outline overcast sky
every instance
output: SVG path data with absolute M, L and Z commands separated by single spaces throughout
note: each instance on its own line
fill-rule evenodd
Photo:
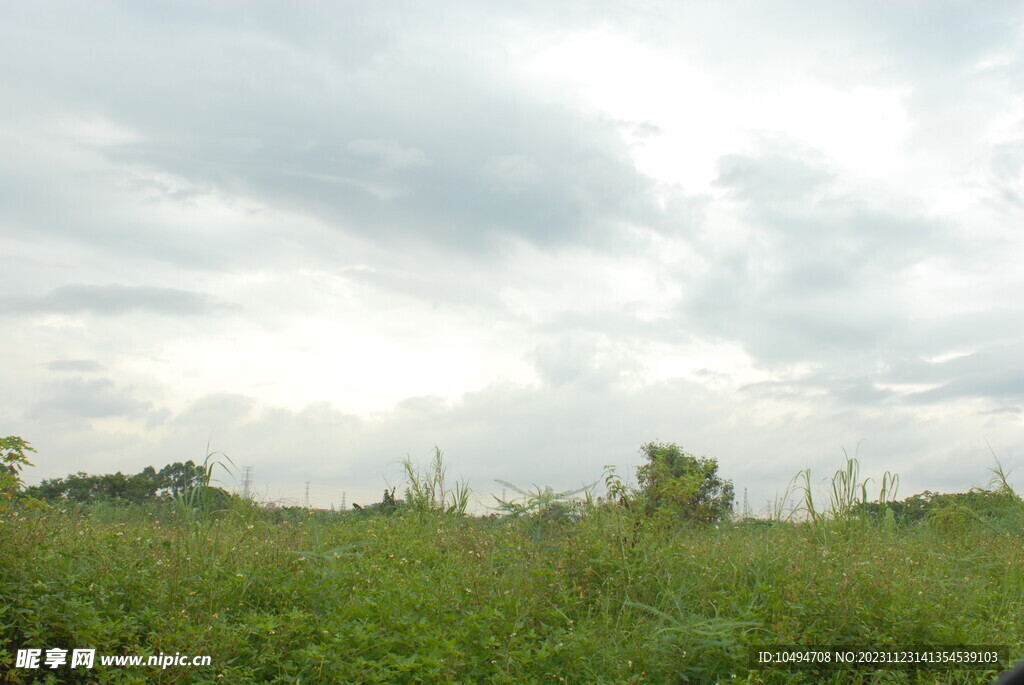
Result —
M 207 445 L 252 468 L 261 498 L 302 503 L 307 480 L 313 505 L 377 501 L 386 484 L 401 485 L 400 459 L 427 462 L 435 444 L 484 502 L 506 482 L 568 489 L 598 480 L 609 463 L 632 476 L 644 441 L 668 441 L 713 458 L 756 513 L 802 468 L 823 479 L 857 451 L 864 475 L 901 474 L 900 496 L 986 484 L 993 451 L 1024 487 L 1024 4 L 1010 2 L 140 3 L 0 3 L 0 435 L 21 435 L 39 449 L 28 482 L 77 472 L 127 472 L 205 456 Z

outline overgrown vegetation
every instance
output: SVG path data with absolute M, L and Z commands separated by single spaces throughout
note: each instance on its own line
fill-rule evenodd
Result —
M 885 494 L 867 501 L 871 492 L 852 459 L 834 475 L 830 506 L 817 506 L 807 472 L 804 506 L 776 523 L 732 521 L 716 503 L 731 499 L 731 486 L 694 487 L 693 472 L 717 478 L 717 462 L 686 459 L 675 445 L 650 443 L 643 454 L 672 454 L 665 468 L 629 488 L 609 468 L 601 494 L 590 488 L 566 494 L 535 486 L 498 505 L 507 515 L 476 517 L 461 514 L 465 485 L 447 486 L 440 449 L 424 471 L 406 463 L 405 503 L 385 514 L 264 511 L 250 500 L 211 497 L 209 475 L 223 455 L 206 458 L 203 481 L 172 498 L 128 505 L 105 501 L 30 507 L 19 501 L 20 485 L 6 481 L 10 505 L 0 509 L 0 670 L 4 682 L 536 683 L 989 683 L 997 671 L 795 671 L 751 668 L 746 651 L 753 645 L 1009 645 L 1019 660 L 1024 629 L 1024 505 L 998 465 L 992 486 L 957 496 L 919 496 L 892 502 L 895 481 L 884 480 Z M 214 663 L 201 668 L 14 669 L 17 649 L 94 647 L 98 654 L 211 654 Z
M 430 513 L 434 512 L 464 515 L 469 502 L 470 490 L 466 482 L 457 482 L 451 489 L 447 486 L 446 471 L 441 450 L 435 446 L 434 458 L 429 467 L 423 470 L 413 464 L 408 456 L 403 464 L 408 484 L 405 501 L 410 510 L 419 513 Z
M 648 462 L 638 469 L 637 475 L 640 486 L 640 495 L 648 514 L 656 512 L 680 519 L 701 523 L 714 523 L 731 515 L 734 497 L 732 482 L 718 477 L 718 461 L 704 457 L 699 458 L 685 452 L 674 443 L 649 442 L 640 447 Z
M 25 452 L 36 452 L 24 438 L 16 436 L 8 436 L 0 439 L 0 506 L 10 505 L 17 499 L 22 497 L 23 482 L 20 474 L 24 467 L 33 465 L 28 459 Z
M 45 479 L 38 485 L 26 488 L 26 495 L 53 503 L 61 500 L 81 503 L 103 501 L 141 503 L 163 499 L 171 499 L 191 491 L 208 479 L 208 474 L 203 465 L 197 465 L 191 460 L 165 466 L 158 472 L 150 465 L 137 474 L 129 476 L 122 473 L 95 475 L 80 472 L 61 478 Z

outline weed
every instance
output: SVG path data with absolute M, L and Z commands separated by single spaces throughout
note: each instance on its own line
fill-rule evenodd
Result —
M 816 534 L 845 531 L 855 524 L 881 521 L 888 532 L 894 531 L 895 519 L 888 506 L 895 498 L 899 483 L 899 476 L 888 471 L 883 474 L 877 498 L 872 502 L 867 490 L 872 479 L 861 479 L 859 462 L 856 457 L 850 457 L 843 448 L 846 459 L 844 466 L 835 472 L 830 481 L 830 498 L 828 508 L 822 509 L 816 506 L 810 468 L 797 473 L 783 497 L 784 501 L 792 491 L 798 492 L 803 502 L 787 515 L 790 520 L 801 518 L 811 523 Z M 783 512 L 777 502 L 774 519 L 784 518 Z
M 895 478 L 884 477 L 876 500 L 851 459 L 833 476 L 828 508 L 818 506 L 806 471 L 791 483 L 804 486 L 804 513 L 784 522 L 739 521 L 708 525 L 646 517 L 609 497 L 598 503 L 586 488 L 565 492 L 538 487 L 498 501 L 504 517 L 458 516 L 458 489 L 446 486 L 440 450 L 424 472 L 412 469 L 407 500 L 422 502 L 386 516 L 270 512 L 214 493 L 210 475 L 227 457 L 207 452 L 202 486 L 171 501 L 139 505 L 109 503 L 30 509 L 17 501 L 0 512 L 0 682 L 76 682 L 66 667 L 56 673 L 13 667 L 18 648 L 95 648 L 98 654 L 210 653 L 213 666 L 136 672 L 96 666 L 91 682 L 147 682 L 572 683 L 957 683 L 992 682 L 997 669 L 887 672 L 844 670 L 821 673 L 751 668 L 745 655 L 752 645 L 1012 645 L 1017 660 L 1024 640 L 1024 535 L 1020 500 L 997 461 L 990 490 L 924 499 L 921 519 L 895 517 L 892 527 L 867 504 L 894 508 Z M 944 528 L 931 506 L 959 511 L 956 528 Z
M 438 512 L 461 515 L 465 514 L 471 492 L 466 481 L 457 481 L 453 487 L 449 489 L 446 482 L 446 467 L 443 462 L 443 454 L 439 447 L 435 446 L 435 453 L 430 466 L 423 470 L 412 464 L 411 458 L 407 457 L 403 462 L 407 485 L 405 503 L 409 510 L 417 513 Z

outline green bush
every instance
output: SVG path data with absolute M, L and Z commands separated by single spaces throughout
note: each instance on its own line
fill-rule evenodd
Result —
M 641 446 L 641 452 L 648 461 L 636 471 L 644 506 L 648 513 L 660 512 L 675 517 L 701 523 L 713 523 L 731 517 L 734 495 L 732 482 L 719 477 L 717 460 L 687 453 L 674 443 L 649 442 Z
M 8 504 L 20 494 L 23 488 L 23 482 L 19 474 L 25 466 L 33 466 L 26 456 L 26 452 L 36 452 L 26 440 L 16 436 L 8 436 L 0 439 L 0 498 L 3 502 Z

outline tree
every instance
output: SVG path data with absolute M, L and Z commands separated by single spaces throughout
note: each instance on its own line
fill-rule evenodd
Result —
M 113 474 L 95 475 L 79 472 L 62 478 L 44 479 L 41 484 L 25 488 L 26 493 L 41 500 L 56 501 L 65 500 L 75 502 L 114 501 L 124 501 L 138 504 L 187 493 L 207 486 L 205 466 L 195 464 L 191 461 L 166 465 L 158 472 L 150 465 L 137 474 L 129 476 L 119 472 Z
M 207 484 L 206 477 L 207 473 L 203 465 L 197 465 L 190 460 L 184 463 L 178 462 L 163 467 L 154 479 L 162 494 L 173 496 L 190 491 L 194 488 Z
M 637 476 L 641 494 L 648 514 L 659 511 L 688 520 L 705 523 L 712 523 L 728 517 L 731 513 L 734 499 L 733 482 L 719 478 L 717 460 L 704 457 L 699 458 L 684 451 L 674 443 L 649 442 L 641 446 L 640 450 L 648 462 L 637 470 Z
M 23 482 L 20 476 L 20 472 L 24 467 L 33 465 L 25 455 L 26 451 L 35 452 L 28 442 L 18 436 L 8 436 L 0 439 L 0 497 L 7 501 L 11 500 L 20 493 L 23 487 Z
M 138 503 L 155 499 L 159 485 L 157 475 L 155 469 L 151 466 L 147 466 L 140 472 L 128 478 L 124 494 L 124 498 L 131 502 Z

